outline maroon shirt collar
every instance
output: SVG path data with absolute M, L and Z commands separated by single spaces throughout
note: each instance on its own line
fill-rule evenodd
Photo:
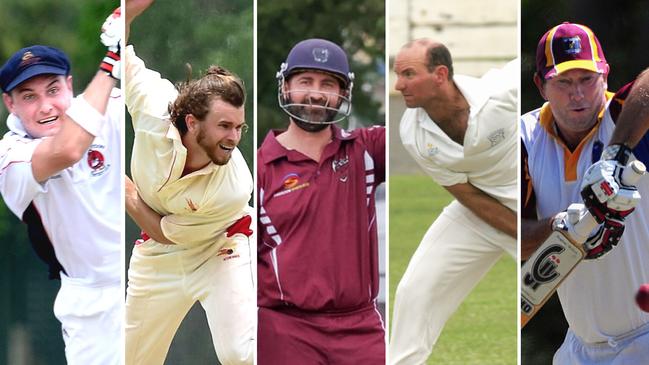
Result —
M 259 157 L 264 164 L 268 164 L 277 159 L 285 157 L 288 161 L 294 161 L 307 160 L 308 158 L 299 152 L 292 150 L 288 150 L 277 141 L 276 136 L 284 132 L 284 130 L 271 130 L 265 138 L 260 149 Z M 326 160 L 329 156 L 337 151 L 341 141 L 356 139 L 358 133 L 345 131 L 336 125 L 332 125 L 333 133 L 333 141 L 324 150 L 322 161 Z M 332 150 L 331 146 L 335 146 Z

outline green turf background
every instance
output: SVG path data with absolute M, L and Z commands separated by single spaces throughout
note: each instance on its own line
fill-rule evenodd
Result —
M 517 300 L 516 291 L 517 273 L 514 260 L 508 255 L 504 255 L 472 292 L 448 322 L 427 363 L 431 364 L 462 365 L 469 364 L 482 365 L 517 364 Z M 428 227 L 452 198 L 446 190 L 434 183 L 428 176 L 391 176 L 389 182 L 389 301 L 391 310 L 397 285 L 411 257 Z

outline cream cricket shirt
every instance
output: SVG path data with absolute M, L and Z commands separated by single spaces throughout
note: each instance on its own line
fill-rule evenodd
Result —
M 649 322 L 649 314 L 640 311 L 634 301 L 635 292 L 641 284 L 649 281 L 649 198 L 649 178 L 645 176 L 638 185 L 642 198 L 635 210 L 625 221 L 625 232 L 618 246 L 601 258 L 580 263 L 558 289 L 558 293 L 566 319 L 577 336 L 587 343 L 605 342 L 629 332 Z M 587 168 L 600 159 L 603 148 L 607 145 L 615 127 L 615 122 L 626 93 L 631 88 L 627 85 L 610 100 L 597 125 L 572 153 L 557 136 L 551 109 L 547 103 L 541 108 L 521 116 L 521 132 L 523 155 L 527 156 L 521 169 L 527 169 L 528 174 L 522 182 L 522 211 L 535 211 L 538 219 L 548 218 L 566 209 L 573 202 L 582 202 L 580 194 L 581 181 Z M 649 136 L 645 136 L 633 153 L 645 164 L 649 162 Z
M 123 103 L 120 89 L 114 89 L 109 100 L 107 111 L 100 130 L 82 160 L 52 176 L 42 184 L 34 179 L 31 166 L 32 154 L 42 139 L 32 139 L 25 131 L 19 119 L 13 114 L 9 115 L 7 122 L 9 130 L 0 143 L 0 188 L 4 201 L 14 214 L 28 225 L 32 243 L 37 252 L 50 266 L 50 278 L 58 277 L 56 270 L 64 270 L 67 276 L 91 285 L 119 284 L 122 267 L 121 249 L 121 232 L 123 224 L 121 170 L 121 133 L 123 122 Z M 35 235 L 34 230 L 41 232 Z M 56 265 L 57 259 L 61 266 Z
M 126 104 L 133 121 L 135 136 L 131 166 L 133 179 L 143 200 L 153 209 L 163 216 L 161 226 L 165 236 L 180 246 L 213 243 L 231 224 L 250 212 L 248 204 L 253 188 L 252 176 L 242 155 L 238 149 L 234 149 L 231 160 L 225 165 L 219 166 L 212 163 L 200 170 L 181 177 L 187 154 L 178 131 L 169 120 L 168 106 L 177 96 L 176 88 L 167 80 L 162 79 L 157 72 L 146 69 L 143 61 L 136 56 L 132 46 L 128 46 L 126 54 Z
M 479 79 L 463 76 L 455 76 L 454 81 L 470 105 L 470 113 L 463 147 L 450 139 L 427 114 L 422 108 L 411 108 L 406 110 L 400 123 L 400 132 L 403 145 L 416 161 L 439 185 L 446 186 L 468 182 L 514 211 L 517 211 L 517 145 L 518 135 L 516 123 L 517 117 L 517 95 L 519 71 L 515 61 L 511 61 L 501 70 L 492 70 Z

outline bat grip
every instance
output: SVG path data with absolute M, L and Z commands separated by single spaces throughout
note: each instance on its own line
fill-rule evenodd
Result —
M 635 185 L 646 172 L 646 166 L 642 162 L 638 160 L 634 160 L 627 165 L 623 170 L 621 178 L 621 182 L 626 185 Z

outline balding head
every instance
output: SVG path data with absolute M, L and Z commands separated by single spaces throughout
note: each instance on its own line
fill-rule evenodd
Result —
M 452 57 L 447 47 L 442 43 L 426 38 L 413 40 L 404 45 L 401 49 L 402 51 L 407 50 L 415 52 L 420 51 L 422 52 L 426 66 L 429 72 L 432 72 L 438 65 L 444 65 L 448 70 L 448 79 L 452 81 L 453 75 Z

